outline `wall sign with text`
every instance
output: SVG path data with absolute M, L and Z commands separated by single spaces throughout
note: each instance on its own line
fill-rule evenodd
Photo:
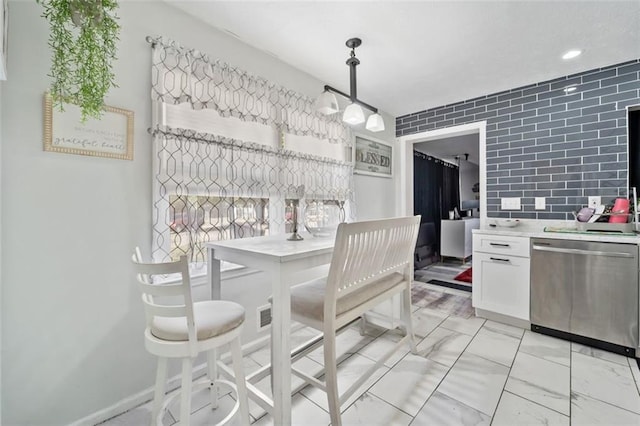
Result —
M 377 140 L 373 140 L 367 137 L 356 136 L 354 147 L 354 173 L 385 177 L 392 177 L 392 146 Z
M 128 110 L 106 106 L 101 119 L 89 118 L 82 124 L 80 109 L 77 105 L 65 104 L 63 112 L 53 106 L 52 99 L 49 93 L 44 93 L 44 150 L 63 153 L 103 157 L 128 160 L 133 160 L 133 121 L 134 113 Z

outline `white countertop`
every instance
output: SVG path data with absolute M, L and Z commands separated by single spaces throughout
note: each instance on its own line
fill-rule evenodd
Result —
M 581 233 L 559 232 L 545 232 L 545 227 L 575 229 L 576 227 L 573 221 L 522 220 L 519 221 L 519 225 L 513 228 L 496 226 L 492 227 L 488 225 L 495 223 L 495 219 L 487 218 L 485 222 L 481 228 L 473 230 L 473 234 L 498 235 L 520 237 L 530 237 L 573 240 L 627 243 L 636 244 L 640 244 L 640 235 L 633 236 L 627 235 L 617 235 L 614 233 L 601 233 L 597 232 Z

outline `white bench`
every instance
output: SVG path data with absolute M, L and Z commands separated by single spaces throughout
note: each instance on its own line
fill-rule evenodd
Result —
M 335 246 L 328 276 L 291 287 L 291 305 L 292 319 L 323 332 L 325 383 L 292 367 L 292 372 L 310 384 L 318 387 L 327 393 L 332 425 L 340 426 L 340 405 L 355 392 L 362 383 L 404 344 L 408 343 L 412 352 L 416 352 L 411 319 L 411 285 L 413 278 L 413 257 L 421 216 L 416 216 L 340 224 L 337 231 Z M 370 368 L 348 389 L 339 394 L 337 389 L 336 334 L 337 330 L 355 320 L 367 311 L 398 293 L 402 293 L 403 307 L 401 316 L 407 333 L 396 345 Z

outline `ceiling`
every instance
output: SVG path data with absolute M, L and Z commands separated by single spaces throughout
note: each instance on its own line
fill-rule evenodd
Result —
M 477 134 L 471 134 L 432 140 L 425 142 L 416 143 L 413 145 L 414 149 L 421 152 L 454 164 L 458 164 L 456 157 L 474 164 L 479 165 L 479 135 Z
M 398 116 L 600 67 L 640 58 L 640 1 L 513 1 L 322 1 L 209 1 L 165 0 L 173 5 L 217 28 L 228 32 L 250 45 L 262 50 L 344 92 L 349 92 L 349 70 L 345 63 L 350 53 L 344 42 L 351 37 L 360 37 L 364 42 L 355 52 L 361 63 L 358 67 L 358 98 L 394 116 Z M 583 50 L 583 54 L 572 60 L 561 60 L 562 53 L 575 48 Z
M 345 63 L 350 53 L 344 42 L 351 37 L 360 37 L 364 43 L 355 51 L 362 64 L 358 66 L 358 98 L 394 116 L 398 116 L 626 61 L 640 58 L 640 0 L 626 1 L 518 1 L 512 0 L 490 1 L 246 1 L 210 1 L 164 0 L 185 12 L 291 65 L 344 92 L 349 92 L 349 70 Z M 469 162 L 479 164 L 477 135 L 425 142 L 420 150 L 445 160 L 469 152 Z M 560 56 L 570 49 L 582 49 L 583 55 L 571 60 L 563 60 Z

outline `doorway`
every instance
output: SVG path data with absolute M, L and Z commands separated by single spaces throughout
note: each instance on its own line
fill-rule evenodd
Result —
M 440 253 L 441 220 L 463 217 L 478 217 L 479 211 L 479 138 L 477 133 L 458 136 L 441 138 L 414 144 L 414 206 L 413 213 L 422 215 L 422 222 L 433 222 L 435 226 L 436 244 Z M 448 257 L 459 253 L 446 253 Z
M 417 150 L 457 165 L 475 155 L 478 172 L 478 180 L 470 185 L 461 181 L 460 192 L 461 196 L 458 210 L 462 210 L 462 202 L 474 209 L 475 227 L 482 227 L 486 220 L 486 122 L 484 121 L 399 137 L 400 153 L 400 203 L 402 215 L 415 215 L 414 182 L 414 151 Z M 435 234 L 435 224 L 426 223 L 421 225 L 421 233 L 416 253 L 415 269 L 417 281 L 428 282 L 470 292 L 471 284 L 465 281 L 470 274 L 471 263 L 451 258 L 443 258 L 432 248 L 425 249 L 424 244 L 429 244 L 428 238 L 436 239 L 434 246 L 439 246 L 440 236 Z M 468 195 L 474 190 L 468 187 L 476 183 L 478 184 L 477 191 L 478 197 Z M 435 262 L 425 262 L 424 255 L 434 254 Z M 455 147 L 455 140 L 464 140 L 466 144 Z M 468 144 L 471 139 L 478 145 L 472 150 Z M 470 223 L 459 222 L 454 224 L 468 227 Z M 465 245 L 465 240 L 458 244 Z M 470 232 L 466 231 L 470 239 Z M 475 202 L 470 204 L 471 199 Z
M 400 209 L 399 214 L 404 216 L 413 215 L 413 157 L 414 145 L 418 143 L 431 141 L 449 137 L 471 134 L 477 134 L 479 146 L 480 192 L 480 210 L 479 215 L 482 228 L 486 220 L 486 121 L 479 122 L 456 126 L 404 136 L 398 138 L 400 154 L 400 165 L 399 169 L 400 175 Z

